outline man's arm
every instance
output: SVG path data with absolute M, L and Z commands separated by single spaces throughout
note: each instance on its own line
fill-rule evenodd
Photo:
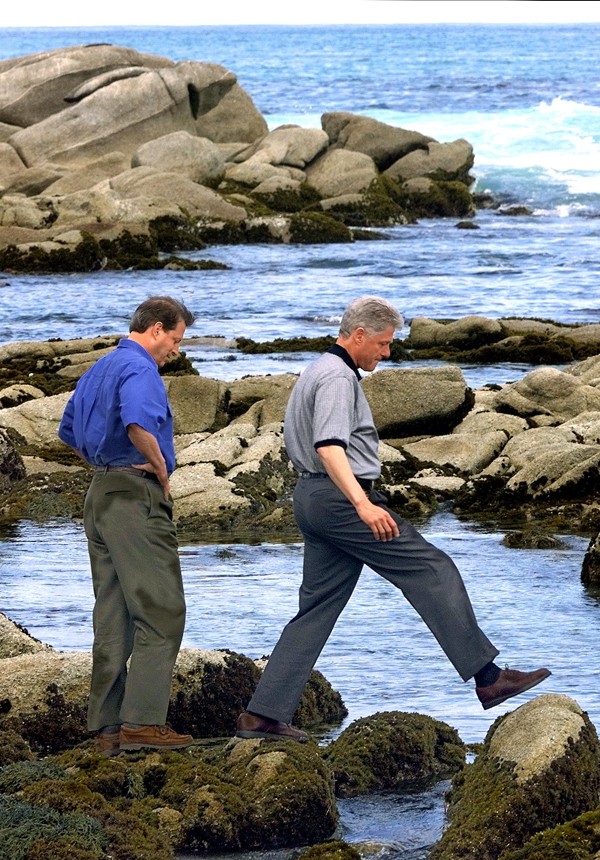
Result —
M 129 439 L 135 447 L 145 458 L 147 462 L 142 465 L 137 465 L 136 468 L 156 474 L 164 493 L 165 499 L 169 499 L 170 491 L 169 477 L 166 466 L 166 463 L 161 451 L 157 440 L 154 436 L 139 425 L 135 424 L 129 424 L 126 429 Z
M 326 471 L 333 482 L 354 506 L 360 519 L 370 528 L 376 540 L 388 541 L 399 535 L 399 530 L 396 522 L 387 511 L 379 506 L 372 504 L 353 474 L 344 448 L 339 445 L 324 445 L 316 449 Z

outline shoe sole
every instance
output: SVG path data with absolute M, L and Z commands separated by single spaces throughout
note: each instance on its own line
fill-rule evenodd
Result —
M 516 691 L 503 696 L 498 697 L 490 702 L 483 704 L 483 709 L 487 710 L 507 700 L 531 689 L 538 685 L 549 677 L 552 673 L 548 671 L 548 674 L 524 686 Z
M 305 743 L 308 741 L 308 737 L 302 737 L 298 738 L 288 735 L 264 732 L 243 730 L 236 732 L 236 737 L 243 739 L 254 739 L 252 738 L 271 740 L 287 740 L 299 743 Z

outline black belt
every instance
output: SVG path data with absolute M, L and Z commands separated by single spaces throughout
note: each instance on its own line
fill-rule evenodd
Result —
M 361 487 L 367 492 L 372 492 L 374 485 L 374 480 L 362 478 L 355 476 L 355 478 Z M 318 479 L 329 478 L 329 474 L 320 472 L 315 473 L 309 472 L 301 472 L 300 477 L 304 479 Z
M 95 466 L 95 471 L 100 473 L 109 472 L 124 472 L 124 473 L 152 480 L 158 483 L 158 478 L 155 473 L 150 472 L 140 469 L 134 468 L 133 466 L 107 465 L 105 466 Z

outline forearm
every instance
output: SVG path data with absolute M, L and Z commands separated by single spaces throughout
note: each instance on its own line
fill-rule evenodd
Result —
M 316 449 L 326 472 L 337 487 L 355 507 L 363 503 L 366 499 L 365 493 L 353 474 L 344 447 L 337 445 L 327 445 Z
M 153 472 L 158 476 L 162 483 L 164 479 L 168 479 L 166 463 L 157 440 L 152 434 L 137 424 L 130 424 L 127 428 L 127 433 L 130 440 L 134 446 L 142 455 L 151 467 Z

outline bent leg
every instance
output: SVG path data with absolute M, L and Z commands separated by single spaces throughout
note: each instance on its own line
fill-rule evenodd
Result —
M 311 504 L 305 506 L 306 527 L 310 527 L 325 539 L 386 578 L 402 592 L 424 621 L 463 680 L 469 679 L 481 668 L 497 656 L 498 651 L 479 627 L 469 597 L 458 569 L 448 555 L 425 540 L 414 527 L 389 510 L 401 530 L 399 536 L 390 541 L 375 541 L 370 529 L 360 520 L 353 505 L 329 482 L 328 488 L 312 494 Z M 374 492 L 370 497 L 372 502 L 383 505 L 386 497 Z

